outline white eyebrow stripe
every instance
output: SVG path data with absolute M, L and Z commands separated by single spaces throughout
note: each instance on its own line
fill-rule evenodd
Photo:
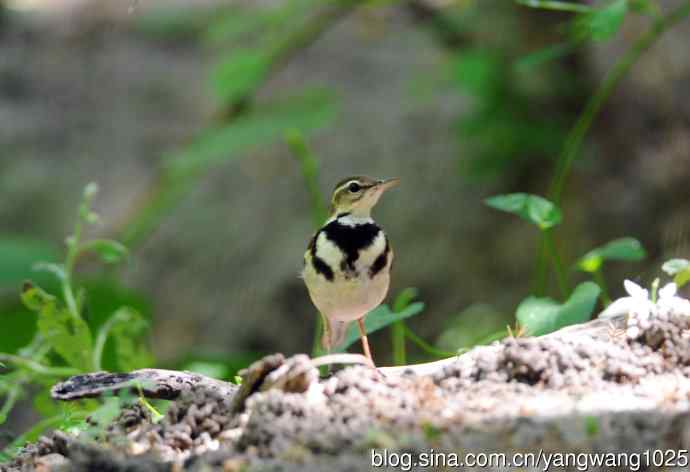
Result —
M 336 189 L 336 192 L 338 192 L 349 187 L 349 185 L 353 183 L 358 183 L 359 185 L 359 181 L 355 179 L 348 181 L 343 184 Z

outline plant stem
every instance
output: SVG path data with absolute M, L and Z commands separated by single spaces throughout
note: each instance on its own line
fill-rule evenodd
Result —
M 310 196 L 312 218 L 315 228 L 318 229 L 327 218 L 327 212 L 324 202 L 325 198 L 320 190 L 318 185 L 319 169 L 319 162 L 307 145 L 301 133 L 297 130 L 292 130 L 287 133 L 285 137 L 287 144 L 296 160 L 301 163 L 301 170 L 307 190 Z M 315 325 L 312 352 L 312 357 L 317 356 L 320 352 L 320 339 L 325 326 L 323 317 L 320 313 L 316 320 Z
M 566 297 L 569 292 L 569 288 L 566 274 L 564 269 L 558 252 L 555 243 L 552 229 L 547 229 L 542 231 L 544 245 L 551 258 L 553 264 L 553 268 L 556 275 L 558 286 L 562 297 Z
M 650 48 L 659 38 L 663 33 L 690 14 L 690 2 L 686 2 L 666 15 L 657 18 L 647 32 L 640 36 L 626 52 L 607 73 L 595 92 L 590 98 L 566 138 L 564 146 L 557 160 L 556 168 L 549 192 L 549 199 L 557 205 L 560 203 L 565 183 L 574 161 L 579 155 L 584 139 L 594 120 L 598 115 L 602 107 L 619 83 L 644 52 Z M 542 289 L 546 266 L 541 250 L 537 264 L 536 283 L 537 293 Z M 547 237 L 545 233 L 542 237 L 542 247 Z
M 232 103 L 226 105 L 217 115 L 216 124 L 228 124 L 248 111 L 255 94 L 266 82 L 271 77 L 290 61 L 295 55 L 318 39 L 329 28 L 345 17 L 358 6 L 364 3 L 364 0 L 342 0 L 321 9 L 304 23 L 301 28 L 288 34 L 273 46 L 269 52 L 269 64 L 264 75 L 258 79 L 254 87 L 250 87 L 246 92 Z M 131 248 L 145 239 L 192 188 L 194 183 L 209 171 L 209 164 L 195 170 L 187 176 L 181 177 L 164 171 L 147 191 L 115 232 L 120 234 L 119 240 Z
M 655 20 L 649 30 L 637 39 L 633 44 L 608 72 L 595 92 L 590 98 L 575 124 L 567 136 L 564 147 L 558 158 L 558 163 L 549 193 L 550 200 L 558 205 L 560 202 L 566 178 L 569 174 L 573 163 L 579 154 L 585 136 L 602 107 L 618 84 L 645 51 L 649 49 L 659 38 L 663 33 L 690 14 L 690 2 L 684 2 L 683 4 L 666 15 Z
M 515 0 L 515 2 L 521 5 L 533 8 L 537 8 L 551 10 L 579 13 L 588 13 L 594 11 L 594 8 L 582 4 L 559 1 L 551 0 Z
M 408 327 L 404 324 L 403 328 L 405 332 L 405 336 L 420 347 L 423 350 L 434 357 L 443 358 L 454 356 L 458 354 L 455 352 L 444 351 L 434 347 L 417 335 Z
M 21 384 L 19 381 L 8 390 L 5 395 L 5 401 L 3 405 L 0 409 L 0 424 L 3 424 L 6 420 L 9 413 L 12 409 L 19 398 L 21 391 Z
M 82 220 L 80 214 L 77 219 L 73 235 L 68 238 L 67 247 L 67 252 L 64 275 L 61 282 L 63 295 L 69 312 L 75 318 L 81 318 L 72 287 L 72 277 L 78 254 L 78 250 L 82 232 Z
M 319 161 L 308 147 L 302 134 L 297 130 L 291 130 L 286 135 L 286 141 L 294 157 L 301 165 L 301 172 L 310 197 L 312 218 L 315 228 L 319 228 L 327 218 L 327 210 L 324 203 L 325 198 L 320 189 L 318 184 L 319 176 Z
M 11 363 L 40 375 L 56 376 L 60 377 L 65 376 L 70 376 L 79 374 L 81 370 L 70 367 L 49 367 L 27 358 L 5 353 L 0 353 L 0 361 L 5 361 Z
M 324 316 L 319 312 L 315 323 L 313 340 L 312 347 L 312 357 L 316 357 L 321 354 L 321 346 L 320 342 L 323 331 L 325 328 L 324 320 Z
M 102 363 L 103 351 L 108 337 L 112 328 L 117 321 L 119 321 L 118 312 L 112 315 L 101 328 L 97 336 L 92 355 L 92 361 L 95 371 L 102 371 Z
M 535 270 L 535 276 L 533 292 L 536 296 L 543 296 L 545 291 L 546 268 L 547 264 L 547 252 L 544 238 L 542 237 L 539 242 L 537 252 Z
M 606 307 L 611 304 L 611 300 L 605 280 L 601 266 L 595 271 L 593 273 L 593 277 L 595 281 L 599 286 L 601 290 L 601 296 L 604 307 Z
M 406 365 L 406 358 L 405 335 L 406 326 L 403 320 L 399 320 L 392 324 L 391 329 L 391 336 L 393 359 L 393 365 Z

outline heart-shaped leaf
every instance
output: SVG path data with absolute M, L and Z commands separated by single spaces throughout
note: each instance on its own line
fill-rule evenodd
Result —
M 690 261 L 686 259 L 671 259 L 663 264 L 662 270 L 671 276 L 674 276 L 674 281 L 677 287 L 681 287 L 690 281 Z
M 368 313 L 365 317 L 365 329 L 368 335 L 396 322 L 418 314 L 423 311 L 424 305 L 421 301 L 409 305 L 402 311 L 397 313 L 390 310 L 389 305 L 382 305 Z M 344 351 L 351 345 L 359 340 L 360 335 L 357 323 L 351 323 L 349 327 L 344 341 L 342 345 L 338 347 L 337 351 Z
M 527 334 L 533 336 L 540 336 L 557 330 L 566 326 L 584 322 L 590 319 L 601 290 L 598 285 L 592 282 L 583 282 L 575 288 L 569 299 L 565 303 L 561 304 L 550 298 L 544 298 L 530 297 L 524 300 L 517 308 L 516 317 L 520 325 L 525 329 Z
M 563 218 L 560 209 L 550 201 L 540 196 L 523 193 L 514 193 L 512 194 L 499 195 L 485 199 L 485 203 L 489 206 L 496 209 L 517 215 L 526 220 L 536 225 L 542 230 L 546 230 L 559 224 Z
M 590 251 L 578 261 L 578 268 L 583 271 L 592 273 L 597 271 L 605 261 L 609 260 L 624 261 L 640 261 L 646 257 L 646 252 L 640 242 L 634 238 L 626 237 L 611 241 L 605 245 L 594 249 Z

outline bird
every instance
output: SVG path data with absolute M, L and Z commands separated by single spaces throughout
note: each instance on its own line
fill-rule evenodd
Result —
M 304 281 L 311 299 L 323 318 L 324 330 L 321 345 L 328 352 L 343 343 L 350 322 L 357 321 L 364 353 L 371 367 L 375 367 L 364 326 L 364 316 L 383 302 L 389 289 L 390 275 L 394 254 L 386 233 L 376 224 L 371 215 L 371 211 L 385 191 L 398 185 L 401 179 L 396 178 L 379 180 L 364 176 L 354 176 L 343 179 L 336 184 L 332 194 L 328 218 L 313 236 L 304 255 L 304 264 L 301 276 Z

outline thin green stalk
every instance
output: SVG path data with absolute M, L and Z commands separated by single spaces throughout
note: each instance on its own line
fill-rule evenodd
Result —
M 607 307 L 612 301 L 608 291 L 607 285 L 605 281 L 601 267 L 599 267 L 592 273 L 594 281 L 598 284 L 601 290 L 601 296 L 604 307 Z
M 301 170 L 306 187 L 310 197 L 312 218 L 315 228 L 319 228 L 327 218 L 327 209 L 324 203 L 325 198 L 318 185 L 319 175 L 319 161 L 307 145 L 303 135 L 297 130 L 291 130 L 286 134 L 285 139 L 293 156 L 300 164 Z
M 643 53 L 655 43 L 663 33 L 690 14 L 690 2 L 686 2 L 665 16 L 658 17 L 648 31 L 638 38 L 626 52 L 607 73 L 595 92 L 590 98 L 566 138 L 564 146 L 557 160 L 556 168 L 549 193 L 549 199 L 557 205 L 560 203 L 566 180 L 570 172 L 574 160 L 578 157 L 586 135 L 604 104 L 621 81 Z M 546 269 L 546 262 L 540 249 L 537 265 L 536 282 L 537 293 L 541 293 Z M 544 234 L 540 248 L 544 246 L 546 236 Z
M 582 4 L 551 0 L 515 0 L 515 2 L 521 5 L 533 8 L 579 13 L 588 13 L 594 11 L 594 8 L 587 5 Z
M 648 50 L 659 38 L 663 33 L 690 14 L 690 2 L 685 2 L 680 6 L 664 16 L 657 19 L 646 33 L 639 37 L 628 50 L 614 65 L 609 71 L 595 92 L 590 98 L 575 124 L 567 136 L 564 147 L 558 158 L 558 162 L 554 177 L 549 194 L 550 200 L 558 205 L 560 202 L 564 186 L 574 161 L 580 153 L 584 138 L 602 107 L 619 83 L 644 52 Z
M 318 313 L 314 328 L 314 331 L 312 347 L 312 357 L 315 357 L 321 354 L 321 339 L 323 331 L 325 327 L 322 313 Z
M 14 385 L 6 392 L 4 404 L 0 410 L 0 424 L 3 424 L 6 420 L 9 413 L 11 411 L 19 397 L 22 391 L 20 382 L 18 382 Z
M 548 229 L 541 232 L 546 250 L 549 254 L 553 265 L 553 269 L 556 275 L 558 287 L 562 297 L 566 297 L 569 292 L 569 286 L 566 273 L 563 267 L 560 256 L 556 247 L 553 235 L 553 229 Z
M 293 156 L 301 165 L 301 170 L 307 190 L 310 196 L 312 220 L 316 229 L 320 227 L 327 218 L 327 211 L 324 203 L 325 199 L 318 185 L 319 171 L 319 161 L 311 151 L 307 145 L 301 133 L 297 130 L 292 130 L 286 133 L 285 139 Z M 319 355 L 321 351 L 320 341 L 325 325 L 326 320 L 323 319 L 323 314 L 319 313 L 316 319 L 312 347 L 312 357 Z
M 69 312 L 75 318 L 80 318 L 80 315 L 76 300 L 72 287 L 72 276 L 78 253 L 79 242 L 81 237 L 82 227 L 81 217 L 79 217 L 75 226 L 75 230 L 73 235 L 69 237 L 67 244 L 68 248 L 65 266 L 64 276 L 61 281 L 63 295 Z
M 102 363 L 103 351 L 109 335 L 115 323 L 119 321 L 117 314 L 111 316 L 101 328 L 97 336 L 94 346 L 92 356 L 92 361 L 95 371 L 102 371 Z
M 403 320 L 399 320 L 391 325 L 391 336 L 393 359 L 394 365 L 406 365 L 406 357 L 405 336 L 406 326 Z
M 420 347 L 422 350 L 435 357 L 444 358 L 454 356 L 458 354 L 455 352 L 451 352 L 438 349 L 434 347 L 417 335 L 408 327 L 405 324 L 403 327 L 405 331 L 405 336 Z
M 27 358 L 5 353 L 0 353 L 0 361 L 4 361 L 41 375 L 56 376 L 60 377 L 63 376 L 70 376 L 79 374 L 81 370 L 70 367 L 49 367 Z
M 547 263 L 547 253 L 546 246 L 543 236 L 539 242 L 537 250 L 535 269 L 535 278 L 534 282 L 533 293 L 538 296 L 543 296 L 545 292 L 546 271 Z

